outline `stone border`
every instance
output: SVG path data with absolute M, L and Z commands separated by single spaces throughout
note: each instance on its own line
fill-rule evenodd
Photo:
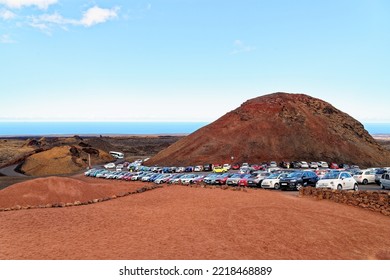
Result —
M 0 212 L 12 211 L 19 210 L 36 209 L 45 208 L 60 208 L 78 206 L 92 204 L 106 201 L 123 197 L 127 196 L 141 193 L 159 188 L 161 188 L 164 186 L 155 184 L 154 185 L 142 187 L 134 191 L 121 193 L 122 194 L 108 196 L 103 198 L 98 198 L 82 202 L 80 201 L 76 201 L 72 203 L 67 203 L 61 202 L 49 204 L 41 205 L 37 205 L 29 206 L 31 205 L 24 206 L 16 205 L 12 207 L 6 208 L 0 208 Z
M 332 201 L 362 208 L 381 213 L 386 216 L 390 216 L 390 192 L 380 191 L 355 191 L 333 190 L 329 189 L 308 187 L 304 187 L 299 190 L 299 197 L 310 196 L 315 198 L 318 200 L 322 200 L 324 199 Z

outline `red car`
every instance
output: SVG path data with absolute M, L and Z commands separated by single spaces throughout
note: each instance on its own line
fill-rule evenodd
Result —
M 339 169 L 339 167 L 337 163 L 330 163 L 329 168 L 332 169 Z
M 247 187 L 248 185 L 248 179 L 252 179 L 256 178 L 256 177 L 250 174 L 246 174 L 244 177 L 239 180 L 238 185 L 239 186 Z
M 260 165 L 255 164 L 251 165 L 251 168 L 256 171 L 263 169 L 262 168 L 262 166 Z
M 235 163 L 232 165 L 232 169 L 235 170 L 241 169 L 240 168 L 240 164 L 239 163 Z
M 214 181 L 215 184 L 218 185 L 225 185 L 228 178 L 229 178 L 234 174 L 226 173 L 224 174 L 222 174 L 216 177 L 216 179 Z

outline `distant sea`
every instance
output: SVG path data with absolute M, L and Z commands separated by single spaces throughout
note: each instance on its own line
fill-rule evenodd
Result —
M 39 136 L 62 135 L 126 135 L 163 134 L 189 134 L 208 124 L 205 122 L 0 122 L 0 136 Z
M 207 122 L 0 122 L 0 136 L 33 136 L 66 135 L 134 135 L 157 134 L 189 134 L 208 124 Z M 366 123 L 364 125 L 367 131 L 371 134 L 390 134 L 390 123 Z

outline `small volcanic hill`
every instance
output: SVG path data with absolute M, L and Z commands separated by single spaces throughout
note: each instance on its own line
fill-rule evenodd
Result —
M 57 174 L 66 174 L 76 172 L 85 169 L 88 165 L 88 154 L 90 154 L 92 164 L 104 163 L 113 160 L 112 156 L 105 152 L 104 151 L 83 145 L 85 147 L 79 146 L 70 146 L 66 145 L 57 147 L 28 156 L 25 160 L 21 167 L 21 171 L 28 175 L 37 176 L 41 176 Z
M 147 164 L 170 165 L 189 165 L 209 163 L 230 163 L 234 157 L 233 162 L 242 162 L 259 163 L 265 161 L 291 161 L 295 160 L 322 161 L 356 164 L 363 166 L 390 165 L 390 152 L 376 142 L 364 128 L 362 124 L 347 114 L 337 109 L 325 101 L 302 94 L 274 93 L 248 100 L 238 108 L 226 114 L 214 122 L 196 131 L 165 149 L 149 160 Z

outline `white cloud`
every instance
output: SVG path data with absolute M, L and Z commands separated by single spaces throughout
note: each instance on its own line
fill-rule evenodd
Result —
M 8 34 L 4 34 L 0 36 L 0 43 L 7 44 L 17 43 L 15 42 L 17 41 L 14 41 Z
M 97 6 L 94 6 L 86 11 L 83 15 L 83 16 L 79 23 L 84 26 L 88 27 L 101 23 L 103 23 L 118 16 L 117 12 L 119 11 L 119 7 L 115 7 L 111 9 L 104 9 Z
M 69 25 L 78 26 L 90 27 L 97 24 L 105 22 L 109 20 L 117 17 L 119 8 L 115 7 L 111 9 L 104 9 L 96 6 L 89 9 L 84 13 L 82 18 L 78 20 L 66 18 L 57 12 L 50 14 L 44 14 L 37 16 L 28 16 L 30 26 L 36 28 L 49 35 L 50 35 L 53 28 L 59 27 L 67 31 Z
M 35 6 L 39 8 L 40 9 L 46 9 L 51 5 L 57 3 L 57 0 L 0 0 L 0 4 L 3 4 L 9 7 L 10 8 L 21 8 L 27 6 Z
M 10 20 L 16 17 L 16 16 L 17 15 L 12 12 L 8 10 L 0 10 L 0 18 L 2 18 L 4 20 Z
M 252 46 L 247 45 L 243 42 L 240 40 L 236 40 L 233 42 L 234 48 L 234 49 L 230 54 L 232 55 L 245 52 L 250 52 L 255 50 L 256 48 Z
M 31 21 L 31 23 L 36 24 L 43 23 L 47 24 L 62 25 L 72 24 L 75 25 L 79 24 L 79 21 L 71 19 L 64 18 L 63 16 L 56 12 L 53 14 L 44 14 L 37 16 L 33 16 L 29 17 Z

